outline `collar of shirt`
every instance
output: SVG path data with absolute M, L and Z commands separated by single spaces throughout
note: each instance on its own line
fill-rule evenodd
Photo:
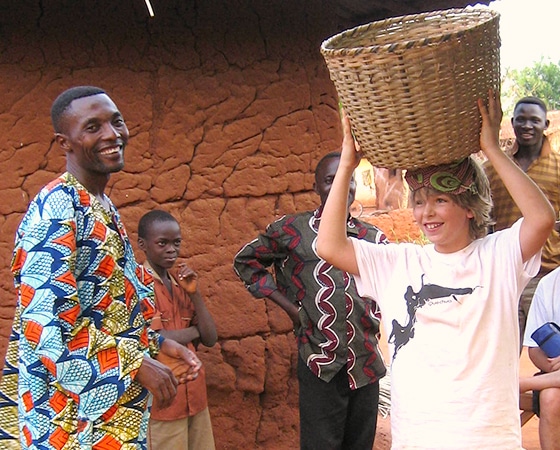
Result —
M 543 136 L 543 142 L 540 153 L 539 158 L 541 157 L 548 156 L 552 151 L 552 147 L 549 140 L 547 136 L 545 136 L 547 135 Z M 506 153 L 511 157 L 518 153 L 519 148 L 518 143 L 519 142 L 515 141 L 514 142 L 507 150 L 506 148 Z
M 163 283 L 162 279 L 161 278 L 157 272 L 152 268 L 148 260 L 146 260 L 143 264 L 143 266 L 147 269 L 154 279 L 159 281 L 159 282 Z M 168 275 L 172 283 L 176 286 L 178 286 L 178 283 L 168 270 Z

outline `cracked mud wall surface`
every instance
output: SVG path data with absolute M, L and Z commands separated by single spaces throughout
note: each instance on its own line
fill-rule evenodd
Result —
M 3 4 L 0 19 L 0 132 L 3 138 L 0 149 L 0 227 L 0 354 L 4 355 L 15 299 L 9 268 L 15 230 L 29 202 L 42 186 L 65 170 L 65 157 L 54 143 L 49 116 L 52 100 L 65 89 L 78 84 L 94 84 L 107 90 L 125 116 L 131 137 L 126 153 L 126 169 L 112 177 L 107 191 L 119 209 L 134 244 L 138 221 L 143 213 L 156 208 L 167 210 L 180 221 L 184 240 L 181 256 L 199 273 L 201 289 L 217 325 L 220 340 L 213 348 L 199 350 L 207 369 L 209 400 L 217 445 L 219 449 L 296 448 L 298 440 L 298 402 L 295 343 L 289 318 L 270 301 L 252 299 L 232 271 L 232 256 L 271 221 L 284 214 L 315 208 L 319 199 L 312 191 L 314 167 L 321 156 L 338 148 L 341 139 L 336 95 L 318 48 L 322 40 L 355 23 L 342 23 L 325 2 L 182 1 L 176 0 L 152 1 L 156 17 L 149 18 L 143 1 L 75 1 L 45 2 L 22 0 Z M 398 233 L 400 220 L 387 218 L 388 222 Z

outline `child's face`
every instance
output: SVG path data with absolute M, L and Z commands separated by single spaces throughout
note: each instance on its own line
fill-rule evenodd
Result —
M 435 249 L 441 253 L 450 253 L 458 251 L 470 244 L 472 240 L 469 233 L 469 222 L 473 217 L 473 213 L 457 204 L 450 195 L 422 188 L 417 191 L 413 194 L 413 214 L 416 221 L 427 238 L 435 245 Z
M 155 221 L 148 230 L 147 237 L 139 240 L 139 246 L 144 251 L 149 262 L 153 269 L 159 273 L 164 270 L 171 268 L 176 261 L 181 243 L 181 231 L 179 225 L 176 221 Z

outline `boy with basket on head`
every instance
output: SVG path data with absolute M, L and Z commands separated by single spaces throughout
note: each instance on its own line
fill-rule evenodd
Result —
M 156 312 L 151 327 L 165 337 L 173 339 L 195 352 L 199 342 L 210 348 L 216 343 L 217 334 L 214 322 L 206 307 L 198 287 L 197 274 L 184 263 L 175 265 L 181 243 L 181 230 L 179 224 L 171 214 L 160 210 L 154 210 L 147 213 L 140 219 L 138 229 L 138 246 L 145 253 L 146 259 L 144 266 L 153 274 Z M 153 450 L 211 450 L 215 448 L 210 417 L 208 409 L 204 366 L 198 378 L 191 382 L 178 386 L 176 396 L 172 404 L 164 409 L 156 405 L 152 407 L 148 430 L 148 445 Z
M 378 299 L 393 352 L 391 376 L 391 413 L 393 448 L 498 449 L 521 449 L 521 433 L 518 405 L 518 345 L 517 304 L 520 291 L 539 270 L 540 250 L 554 224 L 555 216 L 550 204 L 536 185 L 500 150 L 498 136 L 502 113 L 499 97 L 489 90 L 488 105 L 479 100 L 478 105 L 482 118 L 480 145 L 524 215 L 510 228 L 485 237 L 491 204 L 488 181 L 479 165 L 470 156 L 456 163 L 408 171 L 406 177 L 411 189 L 413 215 L 432 245 L 400 244 L 377 246 L 346 237 L 344 230 L 346 201 L 349 181 L 360 159 L 351 133 L 349 118 L 343 117 L 344 135 L 342 157 L 324 212 L 318 235 L 317 248 L 319 255 L 337 267 L 354 275 L 360 294 Z

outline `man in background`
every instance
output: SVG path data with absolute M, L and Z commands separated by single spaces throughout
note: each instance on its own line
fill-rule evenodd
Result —
M 322 201 L 316 210 L 285 216 L 268 226 L 266 232 L 244 246 L 234 258 L 234 269 L 254 297 L 259 298 L 267 297 L 284 309 L 293 323 L 299 351 L 298 366 L 300 425 L 300 450 L 346 450 L 372 450 L 376 430 L 379 394 L 379 379 L 385 375 L 386 368 L 378 349 L 380 315 L 375 300 L 358 296 L 353 277 L 322 260 L 316 253 L 315 244 L 323 207 L 329 194 L 340 159 L 340 153 L 332 152 L 323 157 L 316 167 L 314 189 Z M 348 215 L 347 228 L 348 235 L 378 243 L 386 243 L 385 234 L 371 225 L 358 221 Z M 348 206 L 353 202 L 356 187 L 354 182 L 348 200 Z M 274 267 L 274 276 L 266 269 Z
M 534 97 L 524 97 L 516 103 L 511 121 L 515 136 L 515 141 L 512 147 L 506 150 L 511 159 L 537 184 L 552 205 L 557 215 L 560 211 L 560 154 L 553 150 L 549 140 L 544 134 L 550 124 L 547 118 L 547 107 L 541 99 Z M 551 233 L 542 250 L 542 264 L 539 274 L 529 282 L 520 299 L 519 309 L 520 343 L 522 343 L 529 309 L 536 286 L 542 277 L 560 265 L 560 229 L 558 221 L 555 228 Z M 498 231 L 509 227 L 521 217 L 521 213 L 493 168 L 491 164 L 485 163 L 484 168 L 490 182 L 493 202 L 493 217 L 495 221 L 494 231 Z

